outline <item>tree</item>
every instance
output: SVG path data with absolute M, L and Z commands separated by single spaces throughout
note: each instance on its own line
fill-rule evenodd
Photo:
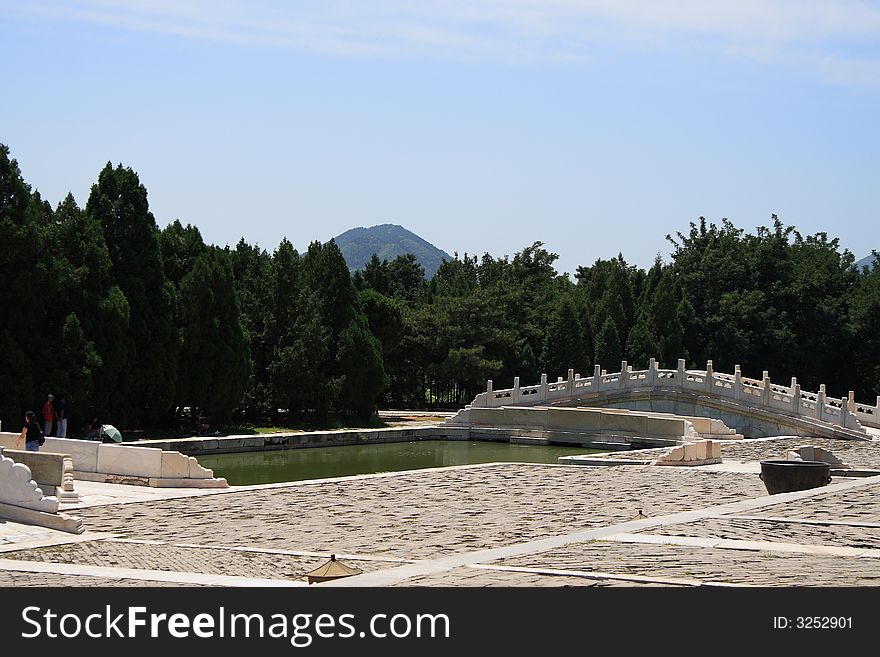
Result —
M 361 419 L 368 419 L 376 410 L 376 403 L 385 388 L 386 378 L 382 360 L 382 351 L 378 339 L 370 332 L 366 317 L 362 314 L 357 314 L 339 337 L 337 359 L 343 379 L 340 389 L 336 406 L 340 413 L 353 415 Z
M 565 294 L 560 301 L 549 323 L 544 339 L 541 355 L 541 369 L 552 378 L 559 375 L 565 376 L 569 368 L 573 368 L 577 372 L 587 372 L 592 361 L 592 355 L 587 353 L 584 338 L 584 331 L 579 318 L 579 313 L 571 296 Z
M 178 400 L 207 412 L 215 422 L 223 422 L 232 416 L 233 410 L 239 407 L 246 389 L 250 372 L 250 364 L 247 341 L 240 321 L 239 310 L 234 291 L 233 273 L 224 253 L 216 249 L 198 256 L 180 283 L 181 319 L 180 388 L 177 395 Z
M 620 340 L 617 333 L 616 325 L 611 317 L 607 317 L 596 337 L 595 346 L 595 363 L 603 365 L 606 370 L 611 371 L 616 371 L 622 359 L 620 344 Z
M 174 406 L 178 356 L 178 340 L 173 321 L 173 288 L 165 278 L 159 244 L 159 232 L 148 206 L 146 190 L 132 168 L 114 167 L 108 162 L 92 189 L 84 211 L 101 225 L 110 258 L 114 280 L 128 301 L 130 317 L 125 361 L 112 402 L 115 421 L 125 426 L 155 423 Z

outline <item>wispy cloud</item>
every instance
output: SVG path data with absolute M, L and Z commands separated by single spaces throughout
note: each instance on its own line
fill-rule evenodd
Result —
M 0 1 L 4 14 L 33 19 L 79 22 L 194 39 L 306 50 L 348 56 L 389 56 L 415 54 L 460 58 L 581 58 L 593 56 L 610 46 L 623 49 L 696 51 L 742 57 L 802 69 L 833 83 L 874 87 L 880 78 L 880 6 L 857 0 L 559 0 L 374 0 L 366 3 L 353 0 L 254 1 L 234 0 L 31 0 L 20 2 Z

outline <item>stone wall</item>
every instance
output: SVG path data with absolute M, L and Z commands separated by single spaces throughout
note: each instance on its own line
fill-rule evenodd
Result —
M 196 458 L 176 452 L 166 452 L 158 448 L 104 443 L 86 440 L 47 437 L 41 451 L 68 454 L 72 460 L 75 480 L 102 481 L 112 483 L 125 483 L 158 487 L 228 487 L 226 479 L 214 478 L 212 470 L 200 467 Z M 0 432 L 0 445 L 9 448 L 15 448 L 18 434 Z

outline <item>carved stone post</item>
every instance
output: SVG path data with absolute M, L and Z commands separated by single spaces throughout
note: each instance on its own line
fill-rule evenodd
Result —
M 648 384 L 652 389 L 655 387 L 657 378 L 657 364 L 655 358 L 650 358 L 649 363 L 647 379 Z
M 713 361 L 708 359 L 706 369 L 706 374 L 705 387 L 708 392 L 713 392 L 714 384 L 713 380 L 714 374 Z
M 541 376 L 540 387 L 540 398 L 542 401 L 547 399 L 548 392 L 547 388 L 548 384 L 547 379 L 547 374 L 543 373 Z
M 734 399 L 739 400 L 742 396 L 742 380 L 741 366 L 736 363 L 734 371 Z
M 514 378 L 514 383 L 511 401 L 515 403 L 520 402 L 520 379 L 518 376 Z
M 764 406 L 769 406 L 770 402 L 770 387 L 771 383 L 768 371 L 762 371 L 762 383 L 763 387 L 762 392 L 762 402 Z
M 801 393 L 801 386 L 797 383 L 795 377 L 792 380 L 792 412 L 796 415 L 800 415 Z
M 625 360 L 621 362 L 621 367 L 619 379 L 619 387 L 622 388 L 626 386 L 628 370 L 627 360 L 626 362 Z
M 816 419 L 822 421 L 824 414 L 824 408 L 826 401 L 826 388 L 825 384 L 820 384 L 819 391 L 817 395 L 817 402 Z
M 678 359 L 677 368 L 677 379 L 679 388 L 684 388 L 686 381 L 686 370 L 685 359 Z
M 595 363 L 594 368 L 593 382 L 592 389 L 595 392 L 599 392 L 601 385 L 601 365 Z
M 854 391 L 850 390 L 848 393 L 847 407 L 850 412 L 855 412 L 856 406 L 854 396 Z
M 487 380 L 486 391 L 486 407 L 490 408 L 495 406 L 495 402 L 493 394 L 493 381 L 491 380 Z
M 840 426 L 847 428 L 848 423 L 851 423 L 850 419 L 851 415 L 848 406 L 848 397 L 841 397 L 840 418 Z
M 574 369 L 569 369 L 568 371 L 567 390 L 570 397 L 574 395 Z

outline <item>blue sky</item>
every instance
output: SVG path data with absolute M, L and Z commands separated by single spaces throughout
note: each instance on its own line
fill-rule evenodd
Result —
M 656 254 L 669 255 L 665 234 L 684 230 L 701 215 L 717 222 L 724 216 L 750 231 L 776 214 L 805 233 L 825 230 L 861 258 L 880 246 L 880 130 L 880 4 L 854 1 L 764 0 L 667 1 L 549 0 L 238 2 L 0 0 L 0 47 L 5 93 L 0 108 L 0 141 L 10 147 L 26 179 L 55 205 L 70 190 L 81 206 L 106 161 L 132 166 L 147 187 L 152 211 L 161 227 L 176 219 L 197 225 L 208 242 L 233 245 L 241 236 L 272 251 L 284 235 L 299 249 L 357 226 L 400 223 L 448 252 L 512 254 L 538 239 L 559 256 L 560 272 L 622 252 L 629 262 L 648 267 Z

